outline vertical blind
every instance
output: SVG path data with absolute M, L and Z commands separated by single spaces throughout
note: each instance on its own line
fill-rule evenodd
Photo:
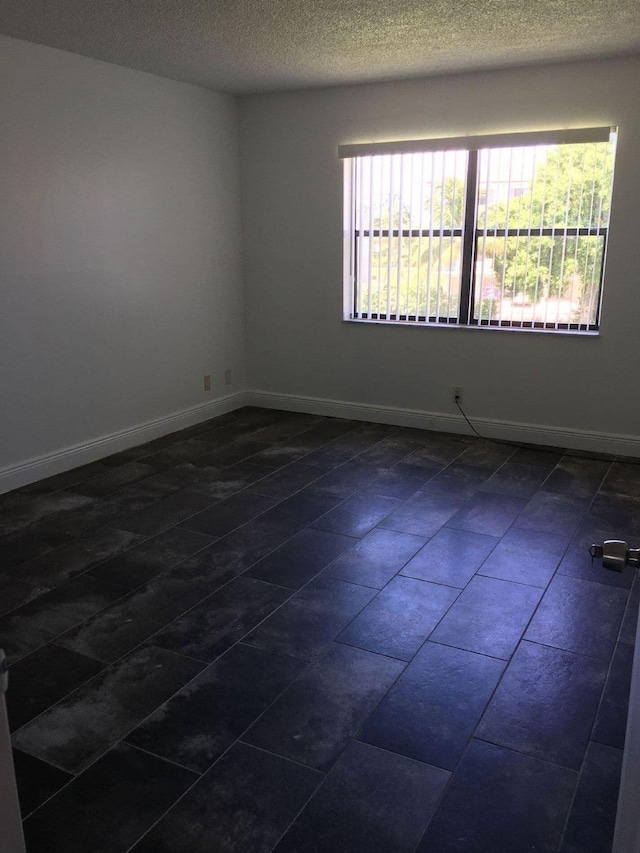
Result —
M 471 149 L 468 140 L 436 140 L 418 143 L 427 150 L 402 150 L 413 143 L 390 143 L 390 152 L 373 145 L 376 153 L 366 154 L 367 146 L 346 146 L 340 151 L 347 161 L 347 252 L 351 318 L 412 323 L 446 323 L 534 328 L 594 330 L 598 328 L 602 277 L 607 237 L 615 145 L 608 128 L 525 136 L 527 145 L 505 145 L 518 137 L 475 138 Z

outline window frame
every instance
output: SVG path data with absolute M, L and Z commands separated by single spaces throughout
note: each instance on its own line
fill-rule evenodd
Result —
M 493 135 L 488 136 L 341 145 L 338 150 L 340 158 L 345 161 L 344 200 L 345 225 L 344 234 L 344 309 L 344 321 L 382 323 L 404 326 L 483 328 L 586 334 L 599 333 L 605 263 L 608 241 L 609 223 L 595 227 L 566 226 L 491 229 L 491 236 L 501 238 L 520 237 L 525 230 L 529 237 L 593 237 L 602 241 L 594 323 L 478 318 L 474 318 L 478 248 L 478 243 L 484 231 L 478 227 L 479 203 L 479 155 L 482 150 L 504 148 L 606 142 L 616 142 L 617 126 L 581 129 Z M 354 162 L 356 157 L 431 152 L 445 152 L 453 150 L 465 151 L 467 155 L 466 175 L 464 189 L 464 215 L 461 227 L 443 228 L 355 228 L 357 198 Z M 457 317 L 358 312 L 358 240 L 366 238 L 410 238 L 420 236 L 458 238 L 462 240 L 460 285 Z M 615 164 L 615 148 L 614 144 L 610 196 L 611 201 Z

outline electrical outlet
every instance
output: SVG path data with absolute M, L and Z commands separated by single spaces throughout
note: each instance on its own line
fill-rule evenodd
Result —
M 462 405 L 462 388 L 457 386 L 452 386 L 452 401 L 454 405 L 458 404 Z
M 204 375 L 204 391 L 210 391 L 211 389 L 211 376 L 209 375 Z
M 226 369 L 225 372 L 224 377 L 224 381 L 225 385 L 231 385 L 232 383 L 232 370 L 230 369 Z

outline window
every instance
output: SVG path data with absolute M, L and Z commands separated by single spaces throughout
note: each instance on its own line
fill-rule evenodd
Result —
M 345 160 L 345 318 L 363 321 L 555 330 L 598 331 L 607 239 L 616 135 L 607 127 L 571 131 L 341 146 L 338 154 Z

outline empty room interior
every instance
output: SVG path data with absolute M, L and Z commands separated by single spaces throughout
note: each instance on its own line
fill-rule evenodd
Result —
M 640 849 L 640 662 L 634 663 L 640 582 L 640 406 L 638 400 L 640 289 L 640 7 L 636 1 L 571 3 L 262 0 L 258 1 L 0 0 L 0 647 L 6 656 L 0 701 L 0 853 L 298 853 L 521 853 L 631 853 Z

